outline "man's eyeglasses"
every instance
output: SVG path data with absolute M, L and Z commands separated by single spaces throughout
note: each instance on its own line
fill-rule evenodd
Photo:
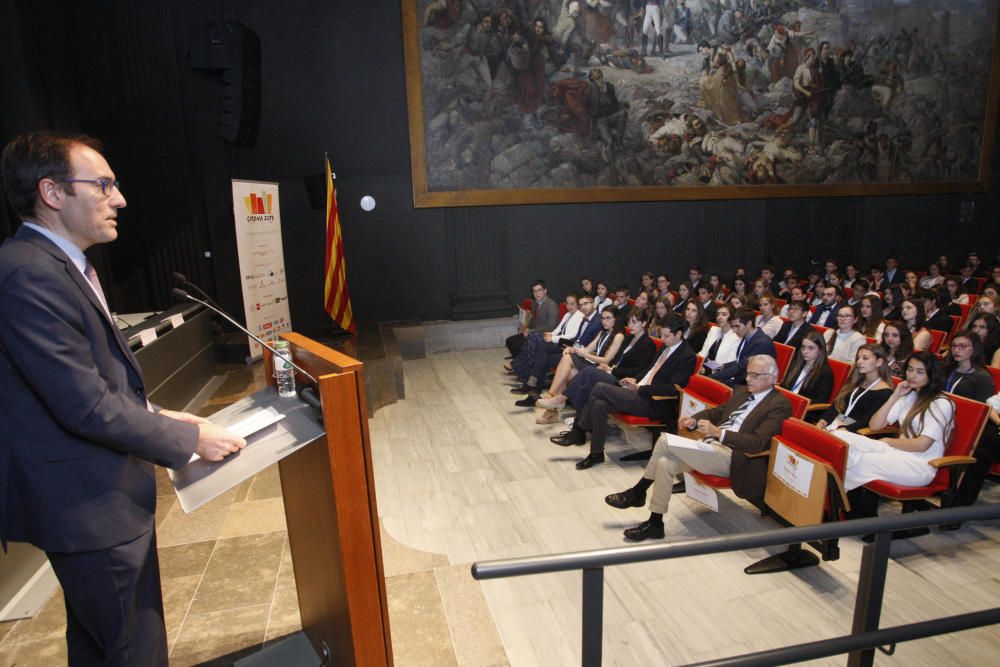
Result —
M 97 179 L 65 179 L 59 182 L 68 183 L 88 183 L 97 185 L 101 190 L 103 195 L 110 196 L 114 190 L 120 190 L 120 181 L 106 178 L 99 178 Z

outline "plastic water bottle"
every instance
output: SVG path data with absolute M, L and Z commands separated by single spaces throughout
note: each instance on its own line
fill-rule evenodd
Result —
M 288 341 L 280 340 L 273 344 L 278 354 L 274 357 L 274 376 L 276 380 L 278 395 L 286 398 L 296 396 L 295 385 L 294 370 L 290 363 L 292 355 Z

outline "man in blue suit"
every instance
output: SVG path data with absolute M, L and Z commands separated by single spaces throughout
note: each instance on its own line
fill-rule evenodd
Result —
M 2 151 L 3 181 L 8 200 L 23 221 L 15 236 L 0 247 L 0 382 L 5 390 L 0 419 L 0 540 L 30 542 L 46 552 L 63 589 L 67 612 L 68 653 L 70 665 L 167 665 L 167 652 L 154 527 L 156 489 L 152 462 L 179 469 L 195 454 L 215 462 L 245 446 L 244 440 L 194 415 L 155 409 L 147 402 L 141 370 L 112 320 L 99 280 L 83 251 L 117 237 L 117 212 L 127 204 L 97 141 L 85 136 L 38 133 L 18 137 Z
M 747 308 L 737 310 L 731 317 L 730 321 L 733 331 L 742 339 L 737 351 L 737 359 L 723 365 L 710 374 L 711 378 L 731 386 L 746 385 L 746 372 L 750 357 L 757 355 L 766 355 L 776 358 L 776 351 L 772 339 L 763 332 L 755 327 L 755 313 Z

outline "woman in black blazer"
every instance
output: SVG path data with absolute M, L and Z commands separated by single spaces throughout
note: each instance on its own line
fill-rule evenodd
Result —
M 833 387 L 833 374 L 827 362 L 826 347 L 822 334 L 816 331 L 810 331 L 803 339 L 798 351 L 781 384 L 782 387 L 807 398 L 812 402 L 825 403 L 830 400 Z

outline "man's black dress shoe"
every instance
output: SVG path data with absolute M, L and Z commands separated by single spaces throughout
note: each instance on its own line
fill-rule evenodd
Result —
M 534 388 L 521 384 L 523 385 L 516 386 L 510 389 L 510 393 L 514 394 L 519 395 L 529 394 L 535 390 Z
M 642 541 L 648 539 L 660 539 L 664 538 L 664 526 L 661 524 L 654 524 L 649 521 L 645 521 L 637 526 L 625 530 L 624 535 L 627 540 L 634 541 Z
M 683 479 L 682 480 L 673 484 L 672 489 L 672 494 L 686 493 L 686 485 Z
M 586 433 L 580 430 L 573 429 L 556 436 L 550 437 L 550 441 L 555 444 L 562 446 L 582 445 L 586 443 Z
M 588 456 L 576 463 L 575 467 L 579 470 L 583 470 L 588 469 L 597 464 L 603 463 L 605 460 L 604 454 L 589 453 Z
M 516 401 L 515 404 L 516 406 L 521 407 L 533 408 L 538 400 L 538 396 L 534 394 L 530 394 L 523 399 Z
M 608 505 L 619 509 L 623 509 L 631 507 L 643 507 L 645 504 L 645 494 L 638 493 L 634 488 L 631 488 L 619 493 L 614 493 L 606 496 L 605 501 Z

